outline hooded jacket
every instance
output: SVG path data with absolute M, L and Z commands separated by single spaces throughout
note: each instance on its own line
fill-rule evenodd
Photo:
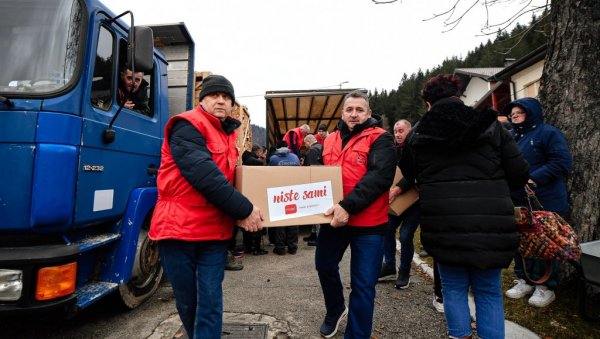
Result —
M 297 155 L 291 152 L 289 148 L 285 147 L 281 147 L 276 150 L 273 154 L 269 160 L 269 166 L 300 166 L 300 161 Z
M 403 153 L 400 166 L 404 175 L 408 180 L 416 179 L 420 194 L 421 220 L 421 239 L 426 250 L 439 262 L 447 265 L 482 269 L 508 267 L 517 249 L 519 236 L 514 220 L 513 205 L 510 196 L 511 188 L 522 187 L 527 180 L 528 166 L 516 144 L 509 134 L 497 120 L 496 112 L 490 109 L 479 112 L 465 105 L 457 98 L 446 98 L 436 102 L 409 134 L 407 146 Z
M 534 98 L 522 98 L 512 102 L 504 108 L 504 113 L 509 113 L 516 106 L 520 107 L 527 112 L 525 121 L 519 124 L 512 123 L 513 128 L 512 134 L 527 161 L 530 165 L 529 177 L 536 183 L 537 187 L 532 187 L 541 203 L 546 210 L 554 211 L 560 214 L 567 214 L 569 209 L 566 185 L 564 179 L 571 169 L 572 159 L 567 142 L 561 131 L 553 126 L 544 123 L 541 104 Z M 515 205 L 527 206 L 525 191 L 521 188 L 513 191 L 511 195 Z

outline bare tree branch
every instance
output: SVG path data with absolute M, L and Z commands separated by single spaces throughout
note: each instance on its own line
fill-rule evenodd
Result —
M 477 4 L 481 4 L 484 6 L 486 15 L 485 23 L 481 31 L 484 35 L 494 34 L 497 32 L 485 32 L 498 27 L 501 30 L 505 30 L 519 18 L 528 13 L 536 13 L 549 8 L 550 4 L 550 0 L 546 0 L 546 4 L 532 8 L 528 8 L 534 0 L 518 0 L 520 4 L 523 4 L 520 9 L 516 10 L 513 15 L 512 15 L 502 22 L 491 24 L 490 21 L 490 9 L 492 6 L 504 3 L 513 3 L 517 0 L 475 0 L 464 10 L 458 11 L 458 6 L 463 0 L 458 0 L 444 12 L 434 14 L 430 17 L 422 20 L 424 21 L 428 21 L 442 17 L 445 17 L 443 25 L 447 28 L 441 32 L 448 32 L 456 28 L 460 23 L 472 10 Z
M 533 22 L 525 31 L 521 32 L 515 36 L 510 38 L 504 41 L 508 41 L 512 39 L 518 39 L 512 46 L 505 48 L 501 50 L 494 51 L 500 54 L 507 55 L 511 53 L 514 48 L 518 45 L 529 32 L 533 30 L 533 28 L 543 21 L 543 19 L 549 15 L 551 13 L 546 13 L 542 17 L 541 16 L 537 22 Z M 543 29 L 542 31 L 535 31 L 537 32 L 544 33 Z

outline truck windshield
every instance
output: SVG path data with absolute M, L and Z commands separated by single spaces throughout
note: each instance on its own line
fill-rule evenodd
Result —
M 70 82 L 76 70 L 80 52 L 81 36 L 85 31 L 83 24 L 84 18 L 79 0 L 1 0 L 0 8 L 0 95 L 8 95 L 16 97 L 39 96 L 45 94 L 54 93 L 61 90 Z

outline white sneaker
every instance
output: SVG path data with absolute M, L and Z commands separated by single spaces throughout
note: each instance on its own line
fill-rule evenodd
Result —
M 517 279 L 519 280 L 514 280 L 515 286 L 505 292 L 506 297 L 514 299 L 519 299 L 533 292 L 534 288 L 533 286 L 529 285 L 522 279 Z
M 533 294 L 529 299 L 528 302 L 530 305 L 541 308 L 547 306 L 555 300 L 555 293 L 551 290 L 550 290 L 545 286 L 541 285 L 537 285 Z
M 433 300 L 433 305 L 437 312 L 442 313 L 444 313 L 444 307 L 442 299 L 434 295 Z

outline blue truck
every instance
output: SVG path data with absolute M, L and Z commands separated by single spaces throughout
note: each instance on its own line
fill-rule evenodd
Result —
M 136 28 L 132 11 L 117 16 L 97 0 L 1 0 L 0 6 L 0 316 L 37 312 L 63 312 L 72 315 L 107 296 L 115 296 L 125 307 L 134 308 L 146 300 L 156 291 L 163 276 L 156 245 L 147 235 L 157 195 L 156 178 L 164 127 L 170 115 L 190 109 L 193 104 L 193 69 L 194 43 L 184 24 Z M 119 72 L 125 66 L 143 73 L 150 110 L 141 112 L 126 108 L 120 103 L 118 90 Z

